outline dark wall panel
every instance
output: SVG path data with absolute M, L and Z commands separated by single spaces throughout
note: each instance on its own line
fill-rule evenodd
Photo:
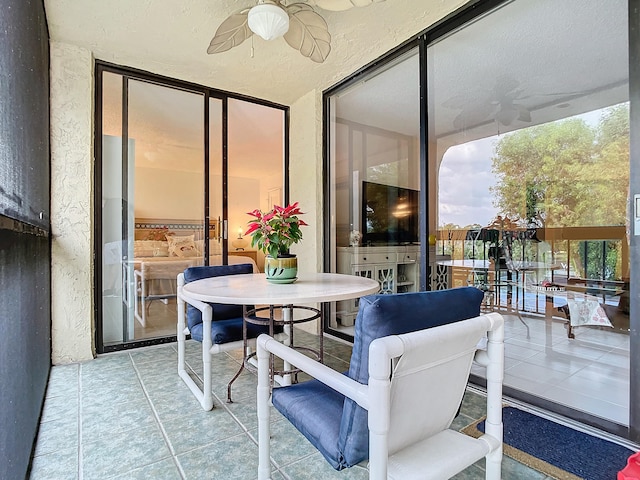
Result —
M 42 0 L 0 0 L 0 197 L 0 214 L 25 221 L 46 229 L 49 223 L 49 97 L 49 57 L 48 36 Z
M 50 266 L 50 223 L 49 219 L 50 175 L 49 132 L 49 45 L 43 0 L 0 0 L 0 110 L 0 479 L 24 479 L 28 471 L 31 452 L 37 432 L 51 361 Z
M 50 365 L 51 350 L 50 329 L 50 282 L 49 267 L 46 262 L 50 251 L 48 237 L 0 229 L 0 340 L 0 478 L 13 479 L 25 478 L 29 463 L 32 447 L 37 431 Z

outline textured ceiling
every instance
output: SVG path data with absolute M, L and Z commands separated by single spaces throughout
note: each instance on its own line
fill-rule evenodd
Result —
M 436 119 L 433 135 L 444 145 L 453 145 L 594 110 L 628 99 L 626 18 L 621 18 L 626 0 L 541 0 L 510 3 L 429 47 L 429 116 Z M 310 91 L 326 89 L 467 2 L 460 0 L 387 0 L 344 11 L 317 10 L 327 21 L 332 38 L 332 51 L 324 64 L 316 64 L 288 46 L 282 38 L 269 42 L 253 35 L 254 55 L 251 59 L 251 39 L 225 53 L 209 55 L 205 52 L 219 24 L 234 11 L 255 4 L 255 0 L 192 0 L 183 3 L 172 0 L 44 0 L 51 39 L 91 49 L 96 58 L 208 86 L 290 105 Z M 374 75 L 340 95 L 338 115 L 348 120 L 417 136 L 419 125 L 418 57 L 412 56 L 391 69 Z M 500 84 L 509 84 L 516 103 L 530 111 L 531 121 L 501 125 L 494 121 L 500 106 L 496 92 Z M 186 125 L 176 108 L 168 118 L 180 123 L 173 130 L 175 139 L 166 138 L 171 127 L 158 129 L 152 143 L 180 142 L 179 130 Z M 246 149 L 247 176 L 270 168 L 269 164 L 252 165 L 248 159 L 259 156 Z M 262 143 L 258 134 L 252 151 L 267 152 L 266 140 L 282 137 L 265 132 Z M 313 0 L 318 4 L 352 0 Z M 527 18 L 527 22 L 514 23 L 513 18 Z
M 462 143 L 595 110 L 628 100 L 628 52 L 626 0 L 562 0 L 537 0 L 508 3 L 497 11 L 469 24 L 428 47 L 428 78 L 429 114 L 433 128 L 429 133 L 448 145 Z M 415 54 L 391 69 L 375 75 L 340 95 L 337 115 L 355 122 L 383 128 L 393 125 L 394 130 L 413 136 L 419 135 L 419 64 Z M 500 108 L 499 93 L 503 84 L 516 105 L 525 107 L 531 114 L 530 123 L 517 120 L 507 125 L 494 121 Z M 513 22 L 523 17 L 526 22 Z
M 244 7 L 254 5 L 256 0 L 190 0 L 186 2 L 171 0 L 44 0 L 51 39 L 80 46 L 91 50 L 96 58 L 122 65 L 126 65 L 220 89 L 244 94 L 288 105 L 313 89 L 325 89 L 424 29 L 442 17 L 464 4 L 464 0 L 388 0 L 339 12 L 316 9 L 327 21 L 332 38 L 332 51 L 324 63 L 316 64 L 288 46 L 282 38 L 267 42 L 253 35 L 254 55 L 251 59 L 251 39 L 224 53 L 209 55 L 205 51 L 219 24 L 232 13 Z

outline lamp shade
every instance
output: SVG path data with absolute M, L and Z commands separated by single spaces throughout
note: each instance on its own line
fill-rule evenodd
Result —
M 271 40 L 279 37 L 285 34 L 289 28 L 289 16 L 283 9 L 278 6 L 273 4 L 264 3 L 254 6 L 248 13 L 248 26 L 254 33 L 266 40 Z
M 243 250 L 249 245 L 249 241 L 244 237 L 239 237 L 231 241 L 233 247 L 237 250 Z

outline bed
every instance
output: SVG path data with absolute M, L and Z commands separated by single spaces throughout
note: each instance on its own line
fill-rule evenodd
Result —
M 176 276 L 189 267 L 204 265 L 204 240 L 197 240 L 198 233 L 191 223 L 151 223 L 152 228 L 145 228 L 143 223 L 137 221 L 133 251 L 133 260 L 124 266 L 123 278 L 133 278 L 133 290 L 134 316 L 143 327 L 147 327 L 147 318 L 152 300 L 159 300 L 167 303 L 168 299 L 176 297 Z M 220 240 L 214 239 L 209 241 L 209 265 L 222 265 Z M 227 264 L 251 264 L 255 273 L 260 271 L 251 257 L 229 255 Z M 180 225 L 184 228 L 175 228 Z

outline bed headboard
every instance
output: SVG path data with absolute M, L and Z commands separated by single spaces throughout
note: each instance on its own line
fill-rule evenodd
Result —
M 194 235 L 194 240 L 200 240 L 204 238 L 203 222 L 200 220 L 159 219 L 136 218 L 134 226 L 134 240 L 165 240 L 167 235 L 185 236 L 190 235 Z M 219 220 L 211 220 L 209 226 L 209 239 L 216 239 L 220 236 Z

